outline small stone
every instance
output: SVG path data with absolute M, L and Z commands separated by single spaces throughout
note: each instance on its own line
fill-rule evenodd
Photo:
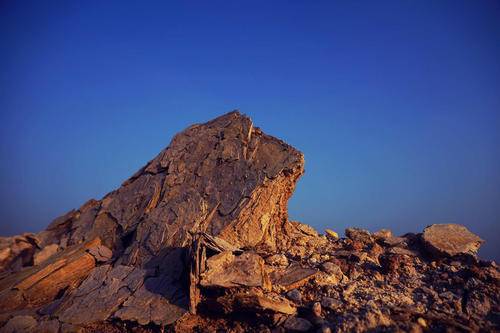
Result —
M 321 305 L 325 308 L 336 311 L 336 310 L 340 309 L 343 305 L 343 302 L 339 300 L 329 297 L 323 297 L 321 301 Z
M 355 242 L 365 243 L 364 244 L 370 243 L 374 242 L 369 231 L 363 229 L 357 228 L 347 228 L 345 231 L 346 237 L 350 239 Z
M 288 261 L 287 257 L 283 254 L 276 254 L 266 258 L 265 260 L 267 264 L 275 266 L 288 266 Z
M 312 307 L 312 312 L 315 317 L 321 317 L 322 310 L 321 305 L 319 302 L 315 302 Z
M 324 272 L 320 272 L 315 276 L 314 280 L 315 284 L 319 286 L 328 286 L 337 285 L 341 280 L 336 275 L 330 274 Z
M 314 265 L 318 263 L 318 259 L 314 257 L 310 257 L 308 260 L 309 264 Z
M 427 328 L 427 324 L 425 320 L 426 319 L 424 319 L 421 317 L 420 316 L 417 320 L 417 323 L 423 328 Z
M 291 290 L 286 294 L 287 298 L 288 298 L 293 301 L 297 303 L 301 302 L 302 300 L 302 295 L 300 291 L 296 289 L 292 289 L 294 290 Z
M 373 232 L 373 236 L 377 239 L 382 239 L 389 238 L 393 236 L 392 231 L 388 229 L 381 229 L 374 233 Z
M 307 320 L 302 318 L 293 317 L 289 317 L 285 322 L 283 326 L 287 330 L 299 332 L 306 332 L 312 329 L 313 325 Z
M 356 286 L 354 283 L 353 284 L 349 284 L 345 289 L 343 292 L 343 296 L 345 297 L 350 295 L 355 290 Z
M 342 272 L 339 266 L 331 262 L 325 262 L 321 265 L 321 269 L 325 272 L 329 274 L 331 274 L 340 275 Z
M 334 231 L 330 229 L 325 229 L 325 233 L 327 237 L 328 238 L 332 240 L 337 240 L 339 238 L 338 233 L 337 233 Z

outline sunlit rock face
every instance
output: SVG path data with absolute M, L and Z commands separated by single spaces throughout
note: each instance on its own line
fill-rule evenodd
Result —
M 235 111 L 205 123 L 191 126 L 174 137 L 168 146 L 116 190 L 108 194 L 101 200 L 90 200 L 77 210 L 71 211 L 53 221 L 44 232 L 31 236 L 33 240 L 27 243 L 22 260 L 16 260 L 7 249 L 2 265 L 5 271 L 13 271 L 0 296 L 0 302 L 9 302 L 9 310 L 46 305 L 58 297 L 58 304 L 50 310 L 64 323 L 83 324 L 115 317 L 147 324 L 151 322 L 164 325 L 176 320 L 186 309 L 187 299 L 183 282 L 186 249 L 191 245 L 193 235 L 202 232 L 219 237 L 240 248 L 263 248 L 274 251 L 282 239 L 284 225 L 287 221 L 287 202 L 304 170 L 304 159 L 302 153 L 280 140 L 265 134 L 246 116 Z M 54 284 L 61 283 L 61 293 L 58 289 L 30 304 L 22 303 L 31 288 L 52 279 Z M 62 278 L 55 273 L 73 259 L 75 251 L 85 268 L 72 279 Z M 60 259 L 47 258 L 47 249 L 36 261 L 37 265 L 33 266 L 35 253 L 48 248 Z M 15 287 L 28 276 L 32 285 L 24 291 Z M 146 304 L 155 304 L 155 310 L 143 311 Z M 9 262 L 17 264 L 10 267 Z

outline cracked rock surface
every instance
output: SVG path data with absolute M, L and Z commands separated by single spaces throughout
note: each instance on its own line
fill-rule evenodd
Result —
M 80 207 L 57 218 L 41 233 L 0 238 L 0 332 L 220 332 L 417 332 L 494 331 L 499 329 L 499 272 L 495 263 L 479 260 L 476 254 L 482 240 L 461 225 L 432 225 L 419 234 L 394 236 L 388 229 L 373 233 L 357 228 L 346 229 L 346 238 L 339 238 L 332 225 L 323 236 L 308 225 L 287 220 L 287 203 L 298 179 L 304 173 L 304 157 L 296 149 L 254 127 L 251 120 L 238 112 L 231 112 L 206 123 L 192 126 L 175 136 L 166 148 L 114 191 L 99 200 L 90 200 Z

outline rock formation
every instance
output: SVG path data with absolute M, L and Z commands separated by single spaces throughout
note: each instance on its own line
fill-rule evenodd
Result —
M 307 331 L 336 332 L 446 330 L 459 331 L 498 330 L 499 308 L 499 274 L 495 263 L 477 260 L 476 252 L 482 240 L 459 225 L 433 225 L 420 234 L 409 234 L 399 237 L 386 230 L 372 234 L 366 230 L 349 228 L 344 239 L 331 229 L 324 237 L 307 225 L 287 220 L 287 203 L 298 179 L 304 173 L 304 157 L 299 151 L 253 126 L 249 118 L 237 112 L 231 112 L 206 123 L 192 126 L 175 136 L 168 147 L 115 190 L 100 200 L 92 200 L 56 219 L 43 232 L 0 239 L 0 332 L 153 332 L 166 330 L 179 332 L 252 331 Z

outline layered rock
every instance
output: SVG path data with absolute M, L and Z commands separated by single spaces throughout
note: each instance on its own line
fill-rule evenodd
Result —
M 484 241 L 479 237 L 468 230 L 465 226 L 454 224 L 435 224 L 424 229 L 422 238 L 428 249 L 431 252 L 438 255 L 442 254 L 450 256 L 453 256 L 465 254 L 476 254 L 479 248 Z
M 175 136 L 168 147 L 115 190 L 100 200 L 90 200 L 77 210 L 73 210 L 55 220 L 43 231 L 38 234 L 3 240 L 0 244 L 0 263 L 6 277 L 0 281 L 0 313 L 29 308 L 56 318 L 64 324 L 83 325 L 115 319 L 146 324 L 167 325 L 179 318 L 188 309 L 187 266 L 186 255 L 195 234 L 200 233 L 216 236 L 240 248 L 247 248 L 275 250 L 282 242 L 282 231 L 287 221 L 287 202 L 293 191 L 296 182 L 304 170 L 304 159 L 302 154 L 294 148 L 254 127 L 251 120 L 238 112 L 231 112 L 206 123 L 192 126 Z
M 347 228 L 343 238 L 329 228 L 324 236 L 306 224 L 288 221 L 287 202 L 304 167 L 303 155 L 292 147 L 254 127 L 249 118 L 235 111 L 203 124 L 192 126 L 175 136 L 170 145 L 117 189 L 100 200 L 92 200 L 56 219 L 43 232 L 0 239 L 0 332 L 174 332 L 350 332 L 497 331 L 500 308 L 500 275 L 496 263 L 478 260 L 476 253 L 482 240 L 461 225 L 432 225 L 419 234 L 394 235 L 389 229 L 373 233 L 363 229 Z

